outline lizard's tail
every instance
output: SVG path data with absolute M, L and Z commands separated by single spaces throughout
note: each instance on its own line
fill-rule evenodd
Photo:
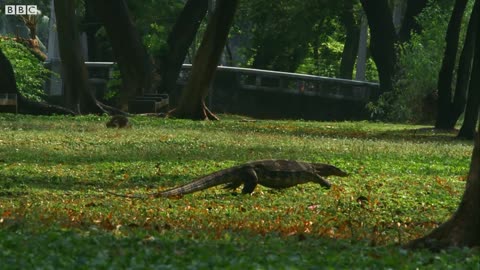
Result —
M 239 167 L 234 167 L 212 173 L 199 178 L 191 182 L 181 186 L 174 188 L 158 193 L 157 197 L 172 197 L 187 194 L 206 189 L 211 187 L 236 181 L 241 181 L 238 176 L 237 170 L 239 170 Z
M 115 196 L 120 197 L 126 198 L 141 199 L 146 199 L 150 196 L 146 195 L 131 195 L 121 194 L 113 192 L 107 190 L 106 193 L 108 193 Z

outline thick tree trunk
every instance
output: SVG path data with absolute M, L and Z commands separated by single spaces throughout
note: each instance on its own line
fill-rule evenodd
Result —
M 475 145 L 472 156 L 470 170 L 464 195 L 457 211 L 450 219 L 426 236 L 422 238 L 414 240 L 406 246 L 410 248 L 427 248 L 437 250 L 452 247 L 472 247 L 480 245 L 480 230 L 477 229 L 480 227 L 480 196 L 477 196 L 480 192 L 480 139 L 476 135 Z
M 428 1 L 426 0 L 408 0 L 407 7 L 404 17 L 403 21 L 402 26 L 398 34 L 400 43 L 407 42 L 410 40 L 412 31 L 417 33 L 421 32 L 421 28 L 419 24 L 418 24 L 416 20 L 416 16 L 419 15 L 426 6 Z
M 478 32 L 480 9 L 480 0 L 476 1 L 473 9 L 471 15 L 467 30 L 464 46 L 460 57 L 455 90 L 453 105 L 453 110 L 451 116 L 451 123 L 450 121 L 451 128 L 453 128 L 461 115 L 465 110 L 467 99 L 467 90 L 470 82 L 471 72 L 475 51 L 476 36 Z M 476 125 L 473 122 L 473 127 Z
M 0 87 L 1 91 L 0 93 L 18 93 L 13 69 L 10 62 L 3 52 L 0 47 L 0 50 Z
M 64 81 L 65 94 L 67 102 L 76 113 L 121 113 L 121 111 L 103 104 L 97 101 L 88 84 L 88 74 L 81 51 L 81 47 L 80 38 L 75 20 L 75 1 L 54 0 L 54 5 L 57 24 L 57 28 L 59 43 L 59 50 L 62 63 L 62 77 Z
M 475 141 L 475 146 L 473 150 L 468 178 L 465 191 L 461 202 L 456 212 L 451 218 L 426 236 L 415 240 L 407 244 L 407 248 L 426 248 L 434 250 L 444 249 L 450 247 L 478 247 L 480 244 L 480 230 L 477 229 L 480 227 L 480 196 L 477 195 L 480 193 L 480 139 L 477 134 Z
M 468 96 L 467 103 L 464 120 L 463 124 L 457 136 L 458 138 L 465 139 L 473 139 L 475 135 L 475 127 L 478 120 L 478 116 L 480 104 L 480 76 L 477 74 L 480 74 L 480 35 L 479 31 L 476 31 L 475 44 L 475 53 L 468 91 Z M 480 21 L 480 19 L 477 23 L 477 28 Z M 480 0 L 477 0 L 477 4 Z
M 170 33 L 167 41 L 168 47 L 168 51 L 161 61 L 160 71 L 161 75 L 160 92 L 171 93 L 176 87 L 176 82 L 181 70 L 182 65 L 187 54 L 188 50 L 194 39 L 202 20 L 205 16 L 208 6 L 208 0 L 188 0 L 178 18 L 173 28 Z
M 97 31 L 101 28 L 101 24 L 98 20 L 96 16 L 94 8 L 91 3 L 91 1 L 85 1 L 85 16 L 83 25 L 84 25 L 83 29 L 85 32 L 87 37 L 88 55 L 88 61 L 98 61 L 98 57 L 97 53 L 98 49 L 97 46 L 96 35 Z
M 17 105 L 20 113 L 25 113 L 39 115 L 64 114 L 74 115 L 74 112 L 65 108 L 41 102 L 36 102 L 28 100 L 20 94 L 17 88 L 14 71 L 10 62 L 0 48 L 0 70 L 3 72 L 0 72 L 0 93 L 17 94 Z
M 354 15 L 353 5 L 353 1 L 349 0 L 344 2 L 344 4 L 341 19 L 346 31 L 346 38 L 342 55 L 342 60 L 341 58 L 339 77 L 347 79 L 352 79 L 353 75 L 353 71 L 358 51 L 359 44 L 360 30 L 360 26 L 356 23 Z
M 368 20 L 371 35 L 370 40 L 370 51 L 377 68 L 382 92 L 392 91 L 393 87 L 393 78 L 395 73 L 396 57 L 395 45 L 396 39 L 396 34 L 392 19 L 391 11 L 390 11 L 387 0 L 361 0 L 362 5 Z
M 62 62 L 62 76 L 64 80 L 66 104 L 70 108 L 79 113 L 86 112 L 97 111 L 96 106 L 92 100 L 91 93 L 88 84 L 88 75 L 81 52 L 81 44 L 75 20 L 75 5 L 74 1 L 55 0 L 54 3 L 56 19 L 57 19 L 57 28 L 59 40 L 59 50 Z
M 457 210 L 449 220 L 424 237 L 415 240 L 409 243 L 406 247 L 413 248 L 419 248 L 442 249 L 449 247 L 476 247 L 480 246 L 480 178 L 480 139 L 478 133 L 475 137 L 475 146 L 472 155 L 469 173 L 464 194 L 461 202 Z M 480 36 L 477 32 L 476 53 L 473 66 L 473 74 L 480 74 L 480 44 Z M 480 76 L 475 75 L 471 79 L 469 91 L 475 89 L 477 92 L 480 88 Z
M 110 40 L 116 60 L 118 64 L 122 79 L 122 88 L 119 97 L 119 102 L 122 109 L 126 109 L 128 105 L 128 100 L 137 95 L 141 95 L 146 91 L 150 91 L 153 64 L 145 49 L 138 33 L 132 21 L 126 4 L 124 0 L 89 0 L 89 5 L 93 6 L 105 28 Z
M 275 70 L 274 64 L 275 60 L 275 57 L 279 55 L 281 52 L 283 46 L 273 45 L 271 44 L 280 44 L 277 39 L 274 33 L 265 33 L 266 36 L 261 38 L 261 43 L 257 46 L 256 50 L 257 50 L 252 63 L 252 68 L 259 69 L 266 69 Z
M 207 28 L 200 46 L 194 60 L 191 74 L 186 86 L 182 93 L 178 107 L 170 113 L 171 116 L 196 120 L 217 119 L 208 109 L 205 105 L 204 100 L 208 93 L 209 87 L 214 77 L 215 72 L 223 50 L 225 46 L 228 35 L 239 0 L 217 0 L 216 8 L 209 20 Z
M 227 39 L 225 47 L 226 55 L 226 64 L 229 66 L 233 66 L 235 65 L 234 60 L 234 58 L 230 43 L 228 39 Z
M 440 129 L 448 129 L 452 128 L 451 122 L 452 102 L 452 87 L 453 73 L 455 66 L 459 40 L 459 36 L 462 20 L 468 0 L 456 0 L 448 26 L 446 36 L 446 46 L 438 81 L 438 98 L 437 117 L 435 125 L 435 128 Z

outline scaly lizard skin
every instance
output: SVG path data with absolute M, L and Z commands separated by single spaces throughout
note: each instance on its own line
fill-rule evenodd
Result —
M 108 192 L 114 195 L 131 198 L 166 197 L 172 197 L 192 193 L 197 191 L 204 190 L 217 185 L 226 184 L 225 188 L 230 189 L 235 189 L 243 184 L 242 193 L 252 193 L 257 184 L 267 187 L 277 189 L 282 189 L 309 182 L 317 183 L 326 188 L 330 188 L 331 184 L 321 176 L 327 177 L 331 175 L 343 177 L 349 175 L 336 167 L 328 164 L 304 162 L 289 160 L 260 160 L 250 162 L 237 166 L 218 171 L 201 177 L 187 184 L 168 190 L 151 194 L 143 195 L 124 195 Z

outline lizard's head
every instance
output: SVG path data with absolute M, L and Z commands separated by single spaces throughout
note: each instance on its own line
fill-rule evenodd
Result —
M 316 173 L 321 176 L 329 176 L 331 175 L 343 177 L 348 176 L 348 173 L 347 173 L 336 167 L 332 165 L 319 163 L 314 163 L 313 165 Z

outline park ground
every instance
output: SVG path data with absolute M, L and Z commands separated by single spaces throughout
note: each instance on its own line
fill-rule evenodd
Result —
M 327 269 L 479 269 L 480 253 L 475 249 L 454 249 L 438 252 L 403 250 L 401 245 L 427 233 L 447 219 L 455 210 L 463 193 L 473 142 L 455 140 L 455 133 L 433 131 L 427 126 L 405 125 L 367 122 L 255 121 L 238 116 L 221 115 L 222 120 L 205 122 L 132 116 L 133 128 L 119 130 L 105 128 L 106 116 L 65 117 L 61 116 L 41 117 L 0 114 L 0 260 L 2 269 Z M 280 191 L 259 187 L 253 195 L 243 195 L 217 187 L 174 199 L 154 198 L 143 200 L 124 198 L 105 193 L 109 191 L 127 194 L 146 194 L 188 182 L 201 175 L 256 159 L 290 159 L 333 164 L 350 173 L 347 178 L 329 177 L 334 186 L 327 191 L 314 184 L 308 184 Z

